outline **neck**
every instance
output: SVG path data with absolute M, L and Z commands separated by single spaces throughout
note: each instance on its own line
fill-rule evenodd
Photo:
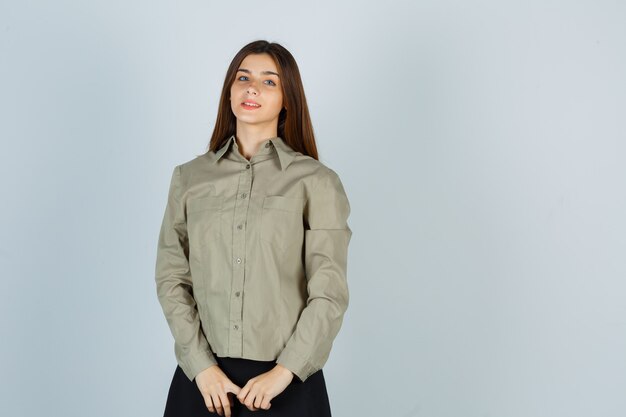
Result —
M 273 123 L 262 125 L 254 124 L 256 125 L 242 124 L 237 121 L 236 134 L 235 134 L 240 154 L 249 160 L 258 150 L 261 143 L 262 142 L 267 139 L 277 137 L 277 121 L 273 121 Z

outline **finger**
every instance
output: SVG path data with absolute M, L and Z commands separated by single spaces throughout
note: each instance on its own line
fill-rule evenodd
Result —
M 254 407 L 258 409 L 259 407 L 260 409 L 264 396 L 263 394 L 259 393 L 256 397 L 254 402 L 253 403 Z
M 215 413 L 215 409 L 210 395 L 205 395 L 203 394 L 205 405 L 209 411 L 209 412 L 214 413 Z
M 216 393 L 211 395 L 213 396 L 212 397 L 213 403 L 216 409 L 216 411 L 221 417 L 223 414 L 223 409 L 219 395 Z
M 254 406 L 254 402 L 257 394 L 257 390 L 253 388 L 248 394 L 245 399 L 244 403 L 248 409 L 252 411 L 256 411 L 258 408 Z
M 236 395 L 240 393 L 242 389 L 242 388 L 233 383 L 231 383 L 225 387 L 225 391 L 227 392 L 231 392 Z
M 251 411 L 255 411 L 254 406 L 253 408 L 252 402 L 253 398 L 251 393 L 250 393 L 243 399 L 242 404 L 244 405 Z
M 239 401 L 243 404 L 250 390 L 250 386 L 251 385 L 247 384 L 237 393 L 237 397 Z
M 268 396 L 264 396 L 263 400 L 261 404 L 261 408 L 266 410 L 270 408 L 271 404 L 270 401 L 270 397 Z
M 227 396 L 226 392 L 222 392 L 219 394 L 222 406 L 223 406 L 224 414 L 226 417 L 230 417 L 231 415 L 230 401 Z

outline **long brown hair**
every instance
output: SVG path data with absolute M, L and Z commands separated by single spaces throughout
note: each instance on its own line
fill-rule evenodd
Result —
M 318 154 L 312 125 L 300 73 L 296 62 L 291 53 L 280 44 L 263 40 L 258 40 L 245 45 L 234 57 L 228 68 L 222 90 L 215 126 L 208 147 L 207 151 L 217 151 L 231 135 L 236 134 L 236 118 L 232 111 L 230 101 L 230 89 L 235 79 L 237 71 L 244 58 L 250 54 L 256 54 L 267 53 L 274 59 L 280 75 L 283 97 L 283 108 L 279 115 L 277 130 L 277 134 L 294 150 L 318 160 Z

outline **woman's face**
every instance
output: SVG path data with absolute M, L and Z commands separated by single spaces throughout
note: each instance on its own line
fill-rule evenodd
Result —
M 250 54 L 243 59 L 230 90 L 231 108 L 239 123 L 258 124 L 277 123 L 279 114 L 283 106 L 283 98 L 281 82 L 276 64 L 269 54 L 264 53 L 260 54 Z M 244 102 L 256 102 L 259 106 L 248 106 Z

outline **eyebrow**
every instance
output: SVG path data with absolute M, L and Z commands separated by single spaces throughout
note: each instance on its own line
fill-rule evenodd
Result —
M 279 74 L 275 72 L 267 70 L 265 71 L 261 71 L 261 74 L 270 74 L 275 75 L 280 78 Z M 241 68 L 239 68 L 238 71 L 249 73 L 251 73 L 251 71 L 247 69 Z

